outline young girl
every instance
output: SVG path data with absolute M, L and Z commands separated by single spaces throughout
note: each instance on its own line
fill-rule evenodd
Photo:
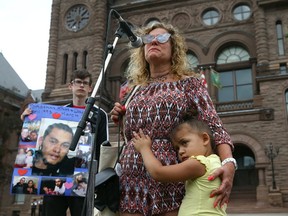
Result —
M 211 198 L 210 195 L 211 191 L 216 189 L 220 186 L 221 182 L 220 178 L 216 179 L 213 181 L 209 181 L 209 176 L 213 171 L 221 166 L 221 162 L 219 157 L 213 153 L 214 146 L 214 142 L 211 130 L 206 123 L 187 116 L 184 121 L 174 128 L 171 134 L 171 140 L 174 147 L 177 152 L 181 163 L 167 166 L 163 165 L 155 156 L 151 150 L 151 138 L 140 129 L 138 134 L 133 131 L 134 138 L 132 139 L 133 144 L 137 151 L 141 153 L 146 169 L 155 180 L 163 182 L 172 182 L 185 181 L 185 188 L 186 192 L 184 197 L 178 214 L 179 216 L 222 215 L 226 215 L 226 209 L 227 205 L 219 206 L 213 204 L 216 197 Z
M 31 149 L 29 149 L 28 151 L 27 149 L 25 161 L 26 166 L 23 168 L 32 168 L 33 164 L 33 157 L 34 151 Z

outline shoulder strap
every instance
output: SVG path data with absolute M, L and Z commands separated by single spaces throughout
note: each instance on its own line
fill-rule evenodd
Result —
M 125 103 L 125 107 L 127 107 L 130 101 L 140 86 L 141 85 L 136 85 L 133 89 L 126 101 Z
M 120 144 L 120 138 L 121 130 L 120 125 L 119 123 L 118 130 L 118 156 L 117 161 L 119 161 L 119 158 L 121 153 L 127 142 L 127 139 L 125 135 L 125 128 L 124 123 L 125 117 L 124 115 L 122 121 L 123 131 L 124 143 L 121 147 Z M 141 85 L 136 85 L 133 89 L 125 103 L 125 107 L 127 107 L 130 101 L 139 88 L 140 86 Z

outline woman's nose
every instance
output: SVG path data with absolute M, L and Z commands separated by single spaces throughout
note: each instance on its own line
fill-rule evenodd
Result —
M 157 37 L 154 37 L 151 43 L 152 44 L 158 44 L 158 42 L 156 38 Z

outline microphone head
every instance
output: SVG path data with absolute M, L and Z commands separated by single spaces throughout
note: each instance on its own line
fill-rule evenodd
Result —
M 130 45 L 134 48 L 138 48 L 142 46 L 143 44 L 142 38 L 138 36 L 137 35 L 137 39 L 134 41 L 132 42 L 131 40 Z

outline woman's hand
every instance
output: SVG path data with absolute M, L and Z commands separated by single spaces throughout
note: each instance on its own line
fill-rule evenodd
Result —
M 222 179 L 222 182 L 219 188 L 211 192 L 210 197 L 212 197 L 217 196 L 214 202 L 214 207 L 215 207 L 219 204 L 220 207 L 228 203 L 232 188 L 235 171 L 235 167 L 233 163 L 226 163 L 225 165 L 215 170 L 208 178 L 209 181 L 211 181 L 219 177 Z
M 23 112 L 20 117 L 21 120 L 24 121 L 25 116 L 30 115 L 32 113 L 32 109 L 28 108 L 26 108 Z
M 114 105 L 114 106 L 110 113 L 111 117 L 111 120 L 117 125 L 118 125 L 121 118 L 125 113 L 126 111 L 125 107 L 123 106 L 118 102 L 117 101 Z

